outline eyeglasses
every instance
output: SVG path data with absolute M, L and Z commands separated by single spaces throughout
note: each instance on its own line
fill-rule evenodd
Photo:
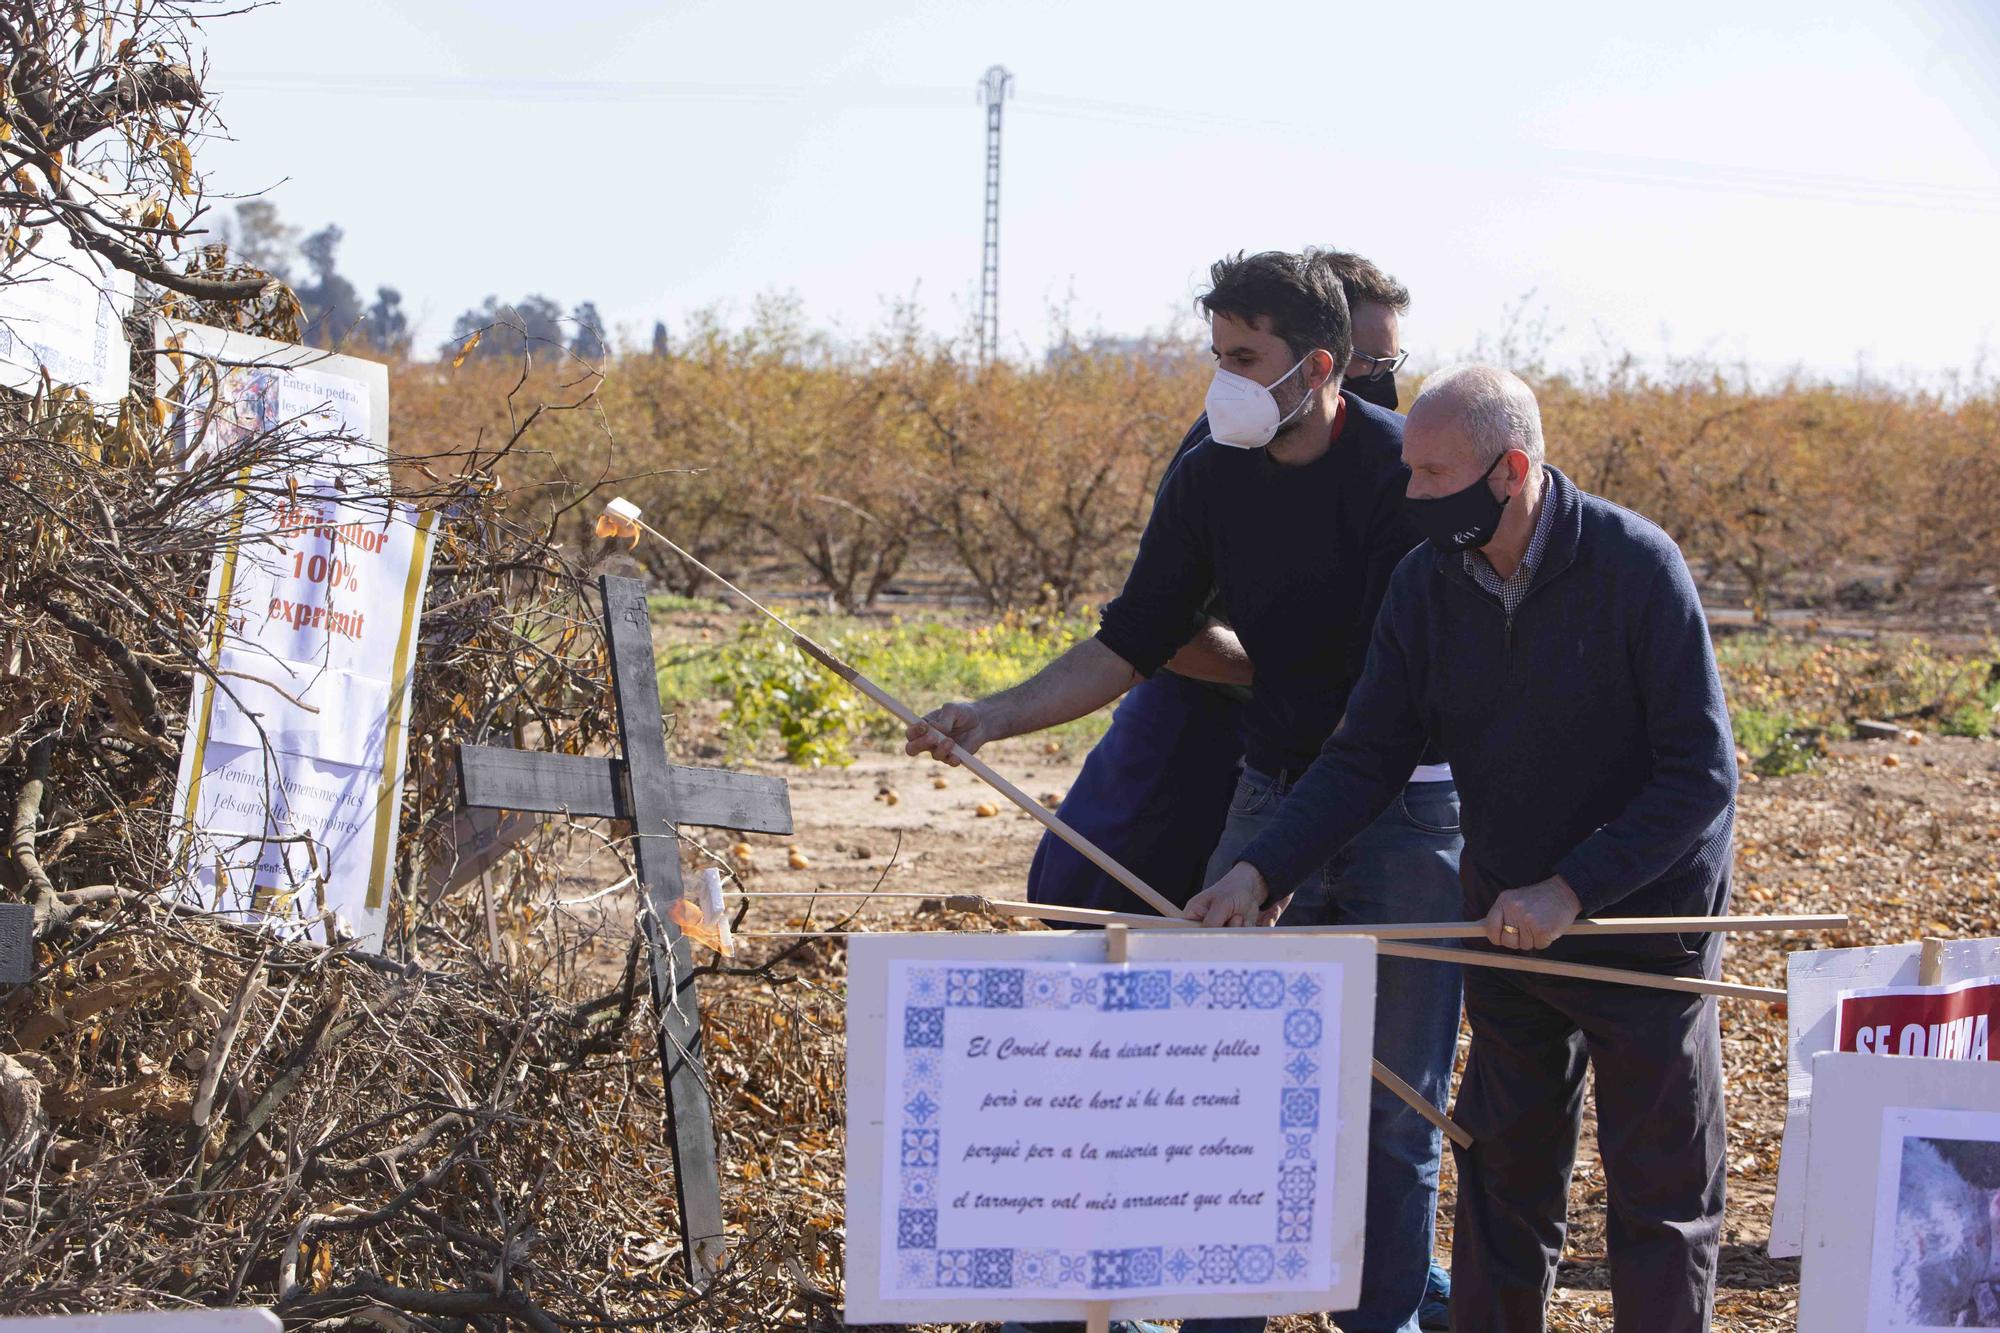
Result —
M 1408 355 L 1407 351 L 1401 351 L 1390 357 L 1376 357 L 1356 350 L 1351 353 L 1351 364 L 1357 362 L 1365 366 L 1365 373 L 1358 377 L 1372 380 L 1395 373 L 1404 363 Z

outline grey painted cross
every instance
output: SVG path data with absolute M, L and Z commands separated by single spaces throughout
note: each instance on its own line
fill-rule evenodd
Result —
M 32 977 L 34 969 L 34 910 L 31 904 L 0 903 L 0 985 L 12 985 L 26 982 Z
M 712 1113 L 703 1058 L 691 946 L 669 916 L 669 907 L 683 895 L 676 823 L 788 835 L 793 829 L 787 785 L 783 779 L 671 765 L 667 758 L 654 655 L 643 585 L 638 580 L 606 575 L 600 581 L 623 757 L 605 758 L 466 746 L 458 753 L 461 796 L 464 806 L 615 819 L 631 826 L 640 891 L 649 910 L 640 913 L 650 947 L 653 1000 L 660 1017 L 659 1046 L 665 1080 L 682 1238 L 690 1275 L 704 1286 L 721 1262 L 725 1243 Z

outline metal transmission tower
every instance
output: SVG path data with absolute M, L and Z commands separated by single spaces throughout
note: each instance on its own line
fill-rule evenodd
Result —
M 1002 66 L 996 64 L 986 71 L 978 91 L 980 99 L 987 109 L 986 159 L 982 273 L 979 326 L 979 353 L 982 364 L 991 362 L 997 355 L 998 337 L 999 223 L 1002 103 L 1012 92 L 1013 76 Z

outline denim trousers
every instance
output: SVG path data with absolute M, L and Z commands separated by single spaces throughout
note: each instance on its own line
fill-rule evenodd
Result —
M 1454 920 L 1461 916 L 1459 800 L 1452 782 L 1412 782 L 1372 825 L 1299 887 L 1280 924 L 1376 924 Z M 1385 1087 L 1373 1083 L 1371 1089 L 1364 1245 L 1360 1304 L 1334 1316 L 1346 1333 L 1416 1333 L 1434 1242 L 1441 1134 Z M 1446 1105 L 1462 1001 L 1459 969 L 1451 965 L 1380 957 L 1377 964 L 1374 1054 L 1435 1105 Z M 1218 880 L 1273 818 L 1286 792 L 1282 780 L 1246 767 L 1238 782 L 1227 823 L 1207 868 L 1205 883 Z M 1257 1333 L 1266 1323 L 1260 1316 L 1187 1320 L 1181 1333 Z

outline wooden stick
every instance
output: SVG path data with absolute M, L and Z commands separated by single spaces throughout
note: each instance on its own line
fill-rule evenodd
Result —
M 749 899 L 776 898 L 790 899 L 805 898 L 869 898 L 931 900 L 942 900 L 948 910 L 981 910 L 976 907 L 960 907 L 953 904 L 967 900 L 964 895 L 942 895 L 936 892 L 869 890 L 842 891 L 822 889 L 773 891 L 753 891 L 727 889 L 725 897 Z M 972 898 L 975 903 L 984 900 Z
M 1123 965 L 1129 962 L 1129 927 L 1121 924 L 1111 924 L 1103 931 L 1106 950 L 1106 962 L 1115 965 Z M 1086 1333 L 1110 1333 L 1110 1303 L 1106 1301 L 1092 1301 L 1087 1306 Z
M 637 516 L 637 508 L 619 498 L 607 510 L 638 529 L 644 530 L 789 633 L 796 646 L 908 726 L 925 725 L 916 713 L 858 671 Z M 973 755 L 953 747 L 957 761 L 1164 916 L 1177 916 L 1178 909 L 1166 898 L 1107 853 Z
M 921 717 L 855 669 L 643 520 L 629 501 L 613 500 L 611 508 L 636 529 L 643 529 L 792 635 L 794 645 L 909 726 L 923 725 Z M 1157 911 L 1163 919 L 1179 920 L 1178 910 L 1169 900 L 1107 853 L 973 755 L 954 748 L 957 761 Z M 1092 1311 L 1093 1321 L 1104 1313 L 1100 1310 Z M 1442 1117 L 1434 1106 L 1431 1113 Z
M 1672 932 L 1693 933 L 1728 931 L 1801 931 L 1844 928 L 1851 923 L 1844 913 L 1782 916 L 1706 916 L 1613 918 L 1577 921 L 1565 930 L 1566 935 L 1621 935 Z M 945 905 L 954 910 L 969 910 L 974 903 L 997 915 L 1016 918 L 1039 918 L 1105 925 L 1115 922 L 1137 927 L 1200 928 L 1199 924 L 1181 917 L 1164 918 L 1139 914 L 998 899 L 952 897 Z M 1345 936 L 1370 935 L 1383 939 L 1484 938 L 1485 930 L 1481 921 L 1342 926 L 1278 926 L 1274 929 L 1301 934 Z
M 972 754 L 954 746 L 954 759 L 1165 917 L 1175 917 L 1179 909 L 1139 877 L 1057 816 Z M 808 639 L 795 633 L 795 644 L 909 726 L 924 725 L 923 719 L 852 667 Z
M 1918 985 L 1930 986 L 1941 984 L 1943 980 L 1943 939 L 1928 936 L 1921 941 Z
M 1681 977 L 1482 950 L 1444 948 L 1385 940 L 1377 946 L 1379 954 L 1472 966 L 1482 966 L 1675 991 L 1771 1002 L 1786 1000 L 1786 990 L 1688 977 Z
M 1413 1087 L 1377 1058 L 1372 1061 L 1374 1077 L 1437 1128 L 1441 1130 L 1452 1142 L 1465 1149 L 1471 1148 L 1473 1140 L 1469 1133 L 1434 1106 Z

